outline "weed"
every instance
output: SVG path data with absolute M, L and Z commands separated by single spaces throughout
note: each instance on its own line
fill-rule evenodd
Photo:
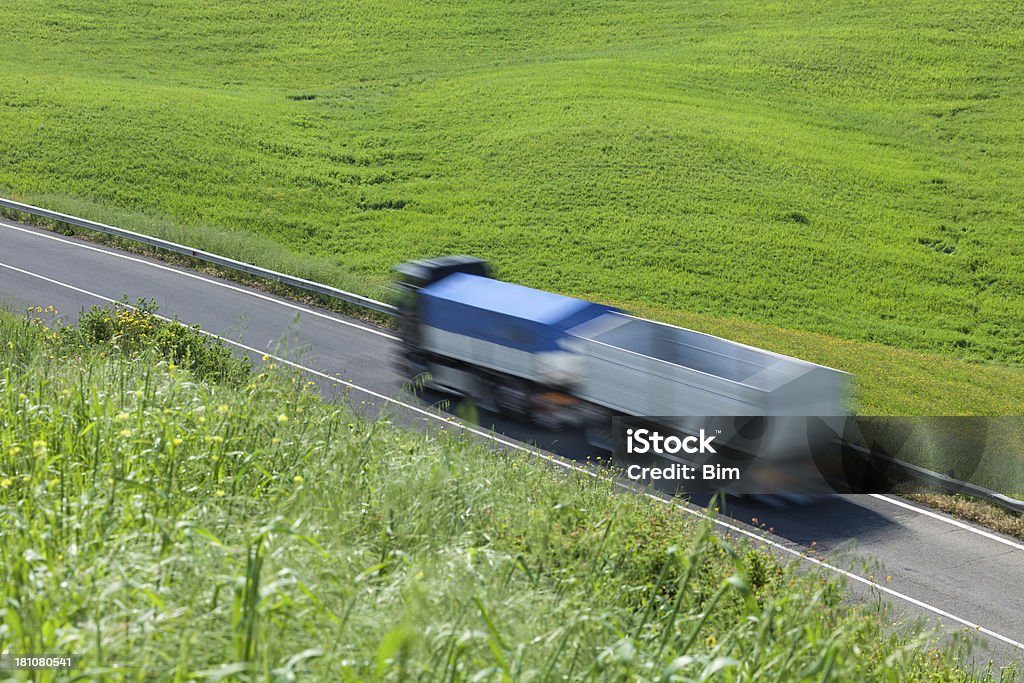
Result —
M 454 680 L 507 679 L 681 680 L 723 676 L 730 679 L 995 681 L 1015 673 L 958 668 L 956 643 L 940 642 L 924 627 L 893 628 L 884 607 L 843 603 L 841 584 L 825 576 L 800 572 L 644 497 L 620 495 L 609 481 L 552 470 L 517 453 L 490 453 L 461 437 L 401 431 L 382 419 L 365 423 L 342 405 L 326 405 L 271 363 L 245 383 L 205 381 L 167 360 L 157 334 L 148 333 L 128 355 L 112 347 L 105 322 L 94 312 L 86 332 L 53 334 L 23 318 L 0 316 L 0 650 L 81 654 L 82 679 L 231 678 L 238 680 Z M 68 345 L 60 364 L 48 357 Z

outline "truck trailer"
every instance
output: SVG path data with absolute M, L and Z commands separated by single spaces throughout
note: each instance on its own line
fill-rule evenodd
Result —
M 409 262 L 398 266 L 400 363 L 409 378 L 421 377 L 429 387 L 471 398 L 482 408 L 532 421 L 546 428 L 582 427 L 592 445 L 610 450 L 614 417 L 648 418 L 682 432 L 696 434 L 710 416 L 737 417 L 735 429 L 726 428 L 720 439 L 739 451 L 755 448 L 759 458 L 780 462 L 796 452 L 807 454 L 802 421 L 808 416 L 835 417 L 838 430 L 846 410 L 849 376 L 844 372 L 692 330 L 633 316 L 617 308 L 494 279 L 485 260 L 459 256 Z M 762 421 L 752 430 L 752 419 Z

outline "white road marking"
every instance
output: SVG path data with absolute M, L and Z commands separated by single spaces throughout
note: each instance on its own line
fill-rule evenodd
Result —
M 1024 651 L 1024 643 L 1015 640 L 975 623 L 837 566 L 809 556 L 783 544 L 685 505 L 648 493 L 648 497 L 705 520 L 805 561 L 901 600 L 937 615 L 955 622 L 966 628 L 986 635 L 1018 649 Z M 529 454 L 566 469 L 570 469 L 597 478 L 598 474 L 554 456 L 499 437 L 492 433 L 464 424 L 453 417 L 441 415 L 391 397 L 283 358 L 225 338 L 202 329 L 203 334 L 252 353 L 266 355 L 276 361 L 331 382 L 339 384 L 438 421 L 455 426 L 462 430 Z M 112 304 L 134 307 L 96 293 L 0 262 L 1 267 L 63 287 Z M 156 316 L 168 322 L 177 322 L 163 316 Z M 622 488 L 631 488 L 624 484 L 617 482 Z
M 223 281 L 206 277 L 181 269 L 168 266 L 114 251 L 86 244 L 79 241 L 45 233 L 0 221 L 1 226 L 40 238 L 47 239 L 82 248 L 167 271 L 240 293 L 284 306 L 305 313 L 355 328 L 389 339 L 398 340 L 398 337 L 376 328 L 360 324 L 305 306 L 266 295 L 252 289 L 233 285 Z
M 164 270 L 273 303 L 277 304 L 393 340 L 400 339 L 384 331 L 321 312 L 315 309 L 265 295 L 251 289 L 232 285 L 222 281 L 132 256 L 108 249 L 94 246 L 79 241 L 45 233 L 15 225 L 4 221 L 0 221 L 1 226 L 41 238 L 54 240 L 72 246 L 82 248 Z M 872 493 L 876 498 L 928 516 L 961 529 L 1015 548 L 1024 551 L 1024 546 L 950 517 L 925 510 L 919 507 L 906 504 L 891 497 Z
M 868 494 L 873 497 L 887 502 L 893 505 L 921 514 L 982 536 L 1018 550 L 1024 551 L 1024 544 L 1012 540 L 984 530 L 979 529 L 959 520 L 906 502 L 896 498 L 880 494 Z

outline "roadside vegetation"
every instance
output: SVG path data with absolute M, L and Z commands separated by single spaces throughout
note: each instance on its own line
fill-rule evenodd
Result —
M 944 6 L 918 0 L 896 6 L 836 0 L 799 7 L 743 1 L 564 5 L 473 1 L 420 5 L 278 1 L 145 4 L 128 13 L 96 0 L 65 6 L 13 0 L 1 10 L 9 35 L 0 47 L 0 193 L 148 232 L 380 297 L 391 265 L 408 258 L 463 251 L 490 258 L 508 280 L 616 304 L 661 319 L 728 334 L 857 373 L 863 413 L 1010 414 L 1024 404 L 1024 278 L 1021 268 L 1024 138 L 1020 121 L 1024 23 L 1010 5 L 982 2 Z
M 893 627 L 881 600 L 850 604 L 836 579 L 801 570 L 645 497 L 616 494 L 608 481 L 553 470 L 519 453 L 493 453 L 452 433 L 423 434 L 360 419 L 344 406 L 323 404 L 302 377 L 284 371 L 268 359 L 254 369 L 193 329 L 159 321 L 149 307 L 93 309 L 80 327 L 53 330 L 27 318 L 0 314 L 0 651 L 81 654 L 83 677 L 98 680 L 723 680 L 848 680 L 1011 681 L 1018 672 L 970 669 L 966 635 L 950 643 L 919 627 Z
M 956 495 L 921 494 L 911 494 L 906 497 L 956 516 L 976 523 L 998 532 L 1024 540 L 1024 515 L 1013 511 L 1004 509 L 986 501 L 975 499 L 968 496 Z

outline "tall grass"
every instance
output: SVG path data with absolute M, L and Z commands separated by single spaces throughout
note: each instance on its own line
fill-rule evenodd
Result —
M 609 482 L 552 471 L 517 453 L 494 453 L 446 432 L 426 435 L 356 418 L 343 406 L 323 404 L 301 378 L 268 365 L 241 384 L 205 382 L 168 360 L 158 345 L 131 350 L 101 342 L 92 346 L 3 314 L 0 330 L 0 651 L 80 653 L 82 678 L 101 680 L 786 680 L 1000 680 L 999 675 L 962 668 L 967 642 L 942 642 L 928 630 L 893 628 L 878 605 L 850 606 L 834 579 L 800 572 L 645 498 L 615 494 Z

